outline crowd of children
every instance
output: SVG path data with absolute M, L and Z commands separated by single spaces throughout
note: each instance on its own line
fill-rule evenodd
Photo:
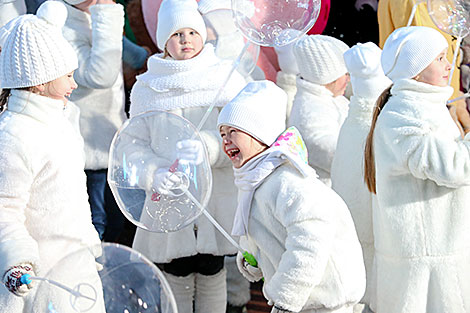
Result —
M 204 215 L 175 232 L 157 233 L 138 228 L 131 246 L 160 267 L 175 297 L 179 313 L 227 313 L 227 289 L 237 275 L 227 275 L 226 260 L 249 282 L 263 281 L 263 293 L 273 313 L 290 312 L 315 313 L 461 313 L 470 312 L 470 210 L 470 143 L 465 120 L 453 119 L 446 105 L 455 90 L 448 85 L 451 67 L 447 59 L 448 41 L 438 30 L 423 26 L 399 27 L 388 36 L 382 50 L 373 42 L 359 43 L 350 48 L 342 40 L 324 35 L 304 35 L 288 46 L 276 47 L 280 68 L 277 84 L 258 76 L 244 77 L 216 54 L 218 41 L 212 37 L 201 14 L 215 9 L 209 0 L 201 1 L 203 11 L 194 0 L 163 0 L 159 9 L 155 40 L 161 52 L 148 57 L 146 71 L 137 77 L 130 95 L 130 118 L 155 110 L 177 114 L 196 125 L 209 113 L 200 133 L 202 139 L 179 140 L 175 147 L 179 162 L 196 165 L 207 155 L 214 186 L 206 210 L 257 260 L 255 264 L 231 244 Z M 21 15 L 0 28 L 0 184 L 0 312 L 42 312 L 34 283 L 26 284 L 19 279 L 25 274 L 44 276 L 59 259 L 82 248 L 101 244 L 99 240 L 120 232 L 121 222 L 106 228 L 106 218 L 120 211 L 116 208 L 109 214 L 110 191 L 106 182 L 108 151 L 113 135 L 125 119 L 122 62 L 124 9 L 110 0 L 65 0 L 43 2 L 36 15 Z M 171 171 L 171 162 L 159 160 L 144 170 L 148 203 L 153 192 L 166 195 L 181 180 Z M 99 250 L 89 249 L 89 262 L 78 265 L 70 279 L 99 276 L 94 260 Z M 151 125 L 149 142 L 165 136 L 165 125 Z M 106 312 L 100 290 L 93 312 Z M 129 159 L 143 155 L 129 150 Z M 246 295 L 249 284 L 242 285 L 241 294 Z M 238 304 L 240 313 L 247 299 Z

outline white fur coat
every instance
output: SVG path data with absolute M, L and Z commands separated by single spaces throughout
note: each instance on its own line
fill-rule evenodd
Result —
M 364 182 L 363 168 L 364 160 L 364 150 L 366 138 L 369 132 L 374 104 L 376 99 L 352 96 L 350 100 L 348 116 L 341 128 L 336 149 L 331 168 L 331 175 L 332 189 L 336 191 L 346 203 L 352 215 L 363 251 L 364 260 L 366 268 L 368 286 L 363 302 L 369 303 L 369 288 L 372 281 L 372 265 L 374 254 L 374 245 L 372 225 L 372 211 L 373 195 L 367 188 Z
M 91 215 L 86 188 L 86 179 L 84 171 L 83 140 L 78 132 L 69 121 L 63 109 L 63 102 L 24 91 L 12 91 L 8 104 L 8 110 L 0 116 L 0 186 L 0 276 L 12 266 L 25 262 L 33 264 L 35 273 L 39 276 L 43 276 L 62 258 L 77 250 L 90 245 L 100 244 L 98 235 L 91 221 Z M 9 293 L 2 284 L 0 288 L 0 312 L 24 312 L 35 312 L 31 307 L 36 288 L 24 298 L 17 297 Z M 94 261 L 88 271 L 96 276 Z M 86 265 L 80 264 L 75 270 L 86 269 Z M 33 309 L 41 310 L 33 305 Z
M 381 313 L 409 312 L 418 313 L 459 313 L 470 312 L 470 144 L 468 136 L 463 141 L 446 107 L 446 102 L 452 93 L 452 87 L 438 87 L 405 79 L 396 81 L 391 91 L 392 96 L 380 113 L 375 130 L 374 143 L 378 208 L 373 214 L 377 272 L 376 298 L 371 300 L 374 308 Z
M 139 76 L 131 92 L 131 117 L 147 111 L 156 110 L 164 110 L 182 116 L 197 126 L 225 80 L 231 68 L 230 63 L 222 63 L 216 58 L 212 45 L 207 44 L 199 55 L 192 59 L 181 61 L 162 59 L 160 55 L 154 55 L 148 60 L 149 71 Z M 216 126 L 218 114 L 222 107 L 232 99 L 245 85 L 245 80 L 235 71 L 232 77 L 224 88 L 213 110 L 201 131 L 201 135 L 209 153 L 209 159 L 212 169 L 213 186 L 212 193 L 207 210 L 221 225 L 228 233 L 232 228 L 233 219 L 237 204 L 237 190 L 234 184 L 233 172 L 231 162 L 221 149 L 221 139 Z M 133 248 L 143 253 L 153 261 L 159 263 L 167 263 L 173 259 L 203 253 L 217 255 L 234 254 L 236 250 L 219 232 L 205 216 L 201 216 L 188 226 L 178 231 L 169 233 L 151 233 L 138 228 L 133 244 Z M 164 135 L 165 128 L 158 127 L 154 129 Z
M 336 148 L 340 128 L 344 121 L 348 113 L 348 105 L 349 101 L 343 96 L 333 97 L 332 93 L 323 86 L 311 83 L 297 76 L 297 92 L 295 96 L 290 117 L 288 121 L 288 126 L 295 126 L 300 132 L 306 144 L 309 156 L 309 165 L 313 167 L 319 176 L 320 180 L 331 187 L 330 172 L 332 162 Z
M 342 200 L 339 196 L 313 176 L 305 177 L 288 162 L 277 168 L 255 191 L 250 212 L 247 238 L 241 241 L 245 248 L 256 257 L 265 279 L 263 291 L 266 298 L 279 306 L 294 312 L 309 309 L 332 309 L 357 303 L 363 295 L 365 288 L 365 273 L 361 249 L 350 213 Z

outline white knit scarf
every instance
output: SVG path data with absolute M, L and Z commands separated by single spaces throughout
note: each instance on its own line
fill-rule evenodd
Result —
M 162 59 L 163 54 L 158 54 L 151 56 L 148 60 L 148 71 L 136 77 L 138 83 L 149 88 L 153 91 L 152 98 L 138 100 L 151 103 L 151 109 L 166 110 L 182 109 L 192 107 L 201 107 L 209 106 L 216 100 L 215 107 L 222 107 L 229 101 L 244 87 L 246 83 L 243 77 L 235 71 L 232 74 L 226 85 L 224 84 L 232 68 L 232 63 L 228 61 L 219 59 L 215 54 L 214 47 L 210 44 L 206 44 L 201 52 L 196 56 L 191 59 L 185 60 L 176 60 L 169 58 Z
M 311 175 L 316 175 L 315 170 L 309 166 L 305 161 L 285 145 L 277 146 L 273 146 L 251 159 L 240 168 L 234 168 L 235 184 L 238 188 L 238 204 L 234 219 L 232 231 L 232 235 L 239 236 L 245 235 L 248 230 L 248 220 L 250 212 L 252 199 L 255 191 L 263 182 L 265 178 L 271 174 L 277 167 L 288 161 L 299 170 L 304 177 Z

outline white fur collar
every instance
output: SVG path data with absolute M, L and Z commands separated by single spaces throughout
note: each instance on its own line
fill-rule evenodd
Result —
M 27 115 L 35 119 L 48 124 L 56 124 L 58 119 L 65 119 L 64 108 L 64 104 L 62 100 L 56 100 L 27 91 L 19 90 L 12 90 L 8 100 L 7 109 L 8 111 L 15 112 Z
M 439 105 L 437 106 L 445 105 L 447 101 L 453 93 L 453 88 L 449 86 L 441 87 L 419 82 L 413 79 L 402 79 L 396 81 L 391 89 L 391 93 L 392 97 L 397 97 L 414 100 L 415 99 L 419 100 L 419 102 L 426 102 L 427 105 Z
M 320 97 L 333 97 L 333 93 L 325 87 L 322 85 L 315 84 L 304 79 L 299 76 L 297 76 L 296 81 L 296 83 L 298 90 L 302 90 L 305 92 L 307 92 Z

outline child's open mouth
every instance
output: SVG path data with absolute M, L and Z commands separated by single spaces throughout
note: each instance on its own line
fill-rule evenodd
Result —
M 230 149 L 226 150 L 226 154 L 228 155 L 231 160 L 232 160 L 238 156 L 240 152 L 240 150 L 236 148 L 232 148 L 234 149 Z

